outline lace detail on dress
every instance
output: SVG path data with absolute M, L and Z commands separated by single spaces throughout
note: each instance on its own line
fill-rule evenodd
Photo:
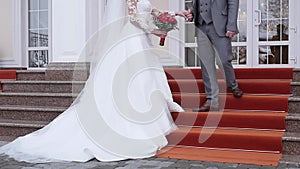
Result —
M 128 8 L 129 18 L 132 24 L 142 29 L 147 33 L 151 33 L 154 29 L 149 23 L 149 20 L 152 9 L 152 7 L 149 1 L 133 0 L 127 0 L 127 4 Z

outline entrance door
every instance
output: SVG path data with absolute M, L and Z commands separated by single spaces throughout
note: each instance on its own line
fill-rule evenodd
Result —
M 295 64 L 295 54 L 293 51 L 295 43 L 294 44 L 295 31 L 292 27 L 294 19 L 292 14 L 295 12 L 292 7 L 294 6 L 294 0 L 254 0 L 253 3 L 254 12 L 253 17 L 253 47 L 254 51 L 253 56 L 255 56 L 252 61 L 253 62 L 253 66 L 258 67 L 264 66 L 265 67 L 273 66 L 280 67 L 293 67 Z
M 295 43 L 294 36 L 296 29 L 291 25 L 294 25 L 294 6 L 295 0 L 240 0 L 239 14 L 238 19 L 239 34 L 233 38 L 233 60 L 232 62 L 235 67 L 293 67 L 295 64 L 295 52 L 293 51 Z M 193 37 L 192 23 L 185 23 L 185 40 L 186 44 L 185 51 L 185 67 L 195 67 L 199 66 L 196 55 L 196 41 Z M 191 6 L 191 0 L 186 0 L 185 2 L 186 7 Z

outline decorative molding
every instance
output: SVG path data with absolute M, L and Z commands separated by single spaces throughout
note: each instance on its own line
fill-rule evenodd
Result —
M 22 65 L 22 22 L 22 0 L 13 0 L 12 2 L 13 10 L 12 8 L 13 22 L 13 58 L 9 58 L 5 59 L 6 58 L 0 59 L 0 67 L 21 67 L 25 65 Z

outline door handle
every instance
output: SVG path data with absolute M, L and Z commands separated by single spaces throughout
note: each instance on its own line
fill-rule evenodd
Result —
M 255 11 L 258 15 L 257 19 L 255 19 L 256 24 L 254 25 L 258 26 L 261 25 L 262 21 L 262 14 L 261 10 L 255 10 Z
M 290 30 L 293 31 L 295 32 L 293 33 L 297 33 L 297 27 L 291 27 Z

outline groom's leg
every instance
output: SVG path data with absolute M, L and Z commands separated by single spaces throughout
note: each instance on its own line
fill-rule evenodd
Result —
M 231 39 L 226 37 L 219 37 L 215 31 L 214 27 L 211 27 L 210 30 L 209 36 L 211 41 L 213 44 L 214 45 L 219 57 L 223 68 L 220 68 L 224 70 L 223 75 L 225 75 L 225 79 L 227 84 L 227 86 L 229 89 L 233 89 L 238 88 L 238 84 L 236 81 L 235 73 L 231 61 L 232 63 L 232 46 Z
M 219 101 L 218 98 L 219 89 L 217 81 L 217 76 L 215 62 L 215 55 L 213 47 L 209 39 L 207 38 L 206 33 L 206 29 L 207 25 L 203 26 L 201 26 L 201 30 L 198 30 L 197 33 L 198 53 L 198 57 L 200 60 L 202 72 L 202 78 L 204 82 L 205 90 L 207 97 L 207 102 L 213 104 L 218 104 Z

